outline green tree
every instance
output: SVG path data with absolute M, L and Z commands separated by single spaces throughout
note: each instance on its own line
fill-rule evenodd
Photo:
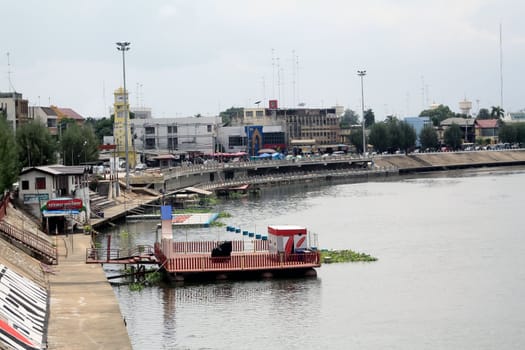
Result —
M 243 108 L 233 107 L 230 108 L 222 112 L 220 112 L 220 116 L 222 120 L 223 126 L 228 126 L 230 125 L 233 118 L 240 117 L 243 115 Z
M 514 143 L 517 142 L 517 129 L 515 125 L 509 124 L 502 124 L 499 129 L 498 138 L 500 142 L 510 143 Z
M 409 149 L 414 148 L 417 137 L 416 133 L 413 127 L 409 124 L 403 121 L 399 123 L 399 124 L 401 139 L 399 143 L 400 147 L 400 149 L 405 151 L 405 153 L 407 153 Z
M 481 108 L 479 111 L 477 116 L 476 119 L 481 120 L 487 119 L 491 119 L 491 115 L 488 109 L 484 108 Z
M 431 119 L 434 126 L 439 126 L 442 121 L 448 118 L 450 118 L 455 117 L 455 113 L 451 111 L 449 107 L 443 105 L 439 105 L 437 108 L 433 109 L 429 109 L 425 110 L 420 113 L 419 117 L 421 117 L 425 116 L 430 118 Z
M 462 138 L 463 134 L 461 129 L 459 125 L 458 125 L 454 123 L 444 131 L 444 141 L 448 148 L 449 147 L 450 147 L 455 150 L 459 149 L 462 143 Z
M 99 143 L 90 125 L 79 126 L 76 124 L 70 124 L 66 130 L 64 131 L 60 140 L 60 147 L 65 166 L 66 165 L 77 165 L 81 163 L 99 160 L 98 159 L 98 147 Z
M 358 125 L 359 123 L 359 118 L 357 114 L 352 110 L 350 109 L 346 109 L 342 117 L 341 116 L 340 127 L 343 128 L 347 128 L 351 126 L 352 125 Z
M 0 140 L 2 140 L 0 143 L 0 195 L 6 190 L 10 189 L 13 183 L 17 180 L 20 168 L 19 167 L 16 143 L 12 128 L 8 125 L 5 114 L 0 114 Z
M 17 127 L 16 140 L 18 151 L 18 157 L 22 167 L 33 166 L 39 166 L 52 164 L 56 161 L 55 158 L 56 144 L 49 132 L 49 129 L 42 123 L 36 120 L 34 120 Z
M 114 115 L 109 118 L 104 117 L 99 119 L 92 118 L 90 117 L 86 119 L 85 125 L 91 125 L 92 128 L 100 144 L 102 144 L 104 136 L 112 136 L 114 128 Z
M 437 132 L 432 125 L 425 125 L 421 131 L 419 137 L 420 142 L 423 149 L 429 149 L 434 150 L 438 148 L 439 144 L 438 136 Z
M 523 143 L 525 143 L 525 123 L 521 122 L 514 124 L 514 125 L 516 129 L 516 142 Z
M 388 150 L 390 147 L 390 136 L 387 124 L 383 122 L 379 122 L 372 125 L 370 129 L 369 143 L 373 145 L 375 150 L 381 153 Z
M 490 116 L 491 114 L 491 119 L 502 119 L 504 116 L 504 109 L 498 106 L 492 106 L 491 109 Z
M 368 128 L 375 123 L 375 116 L 373 111 L 371 110 L 373 109 L 369 109 L 364 112 L 365 128 Z
M 351 133 L 350 136 L 350 143 L 354 146 L 358 153 L 361 153 L 363 150 L 363 137 L 362 128 L 354 128 Z

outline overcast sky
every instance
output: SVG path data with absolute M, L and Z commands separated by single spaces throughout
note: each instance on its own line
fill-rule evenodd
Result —
M 115 89 L 122 85 L 122 55 L 116 48 L 116 41 L 131 41 L 131 49 L 126 54 L 126 83 L 132 106 L 151 107 L 154 117 L 181 117 L 199 114 L 214 115 L 230 107 L 252 107 L 261 99 L 266 107 L 268 99 L 278 99 L 280 107 L 292 107 L 302 102 L 307 107 L 329 107 L 337 104 L 361 112 L 361 84 L 356 70 L 366 70 L 364 81 L 365 108 L 372 108 L 378 121 L 391 113 L 400 117 L 417 115 L 431 103 L 445 104 L 457 112 L 459 101 L 465 98 L 472 101 L 474 111 L 500 105 L 500 22 L 502 26 L 503 70 L 503 109 L 513 112 L 525 108 L 525 24 L 525 2 L 521 0 L 447 0 L 431 1 L 409 0 L 266 0 L 262 1 L 230 0 L 75 1 L 67 0 L 3 1 L 0 23 L 2 27 L 0 91 L 13 91 L 10 85 L 33 105 L 56 105 L 73 109 L 85 117 L 108 116 Z

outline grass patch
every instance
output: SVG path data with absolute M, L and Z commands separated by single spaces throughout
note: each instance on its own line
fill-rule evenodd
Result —
M 353 262 L 368 262 L 377 261 L 377 258 L 373 257 L 368 254 L 363 253 L 355 252 L 351 250 L 321 250 L 321 261 L 325 263 L 330 263 Z

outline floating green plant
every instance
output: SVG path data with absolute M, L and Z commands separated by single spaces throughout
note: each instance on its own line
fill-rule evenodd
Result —
M 377 261 L 377 258 L 373 257 L 368 254 L 363 253 L 355 252 L 351 250 L 321 250 L 321 261 L 325 263 L 330 263 L 353 262 L 368 262 Z

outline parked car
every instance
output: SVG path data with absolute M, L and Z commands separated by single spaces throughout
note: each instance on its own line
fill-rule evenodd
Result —
M 135 170 L 143 170 L 147 169 L 147 165 L 143 163 L 140 163 L 135 166 Z

